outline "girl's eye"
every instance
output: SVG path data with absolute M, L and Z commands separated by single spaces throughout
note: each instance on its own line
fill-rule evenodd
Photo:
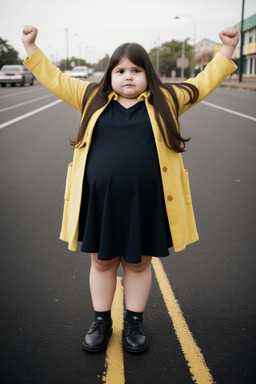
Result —
M 122 74 L 126 73 L 125 72 L 125 70 L 121 69 L 117 70 L 117 73 Z M 136 73 L 136 74 L 142 72 L 138 69 L 134 69 L 133 72 Z

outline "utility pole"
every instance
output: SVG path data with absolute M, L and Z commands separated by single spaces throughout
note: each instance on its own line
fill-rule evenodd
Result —
M 155 39 L 154 44 L 156 44 L 156 72 L 159 76 L 160 56 L 159 58 L 160 50 L 160 41 L 159 32 L 157 31 L 156 41 Z
M 66 31 L 66 46 L 67 52 L 66 65 L 66 69 L 68 69 L 69 57 L 69 41 L 68 32 L 68 28 L 63 29 Z
M 244 0 L 242 0 L 242 10 L 241 23 L 240 36 L 241 34 L 240 48 L 240 52 L 239 69 L 239 82 L 242 82 L 243 66 L 244 60 L 243 54 L 244 36 L 243 28 L 244 20 Z
M 159 43 L 157 44 L 156 59 L 156 71 L 159 76 Z
M 181 16 L 176 16 L 173 18 L 178 19 L 185 17 L 188 18 L 193 22 L 194 28 L 193 46 L 193 55 L 191 67 L 191 77 L 193 77 L 195 73 L 195 58 L 196 40 L 196 23 L 193 17 L 192 17 L 188 15 L 179 15 Z
M 185 40 L 183 40 L 182 45 L 182 61 L 181 74 L 181 78 L 182 80 L 180 81 L 184 81 L 184 66 L 185 50 Z

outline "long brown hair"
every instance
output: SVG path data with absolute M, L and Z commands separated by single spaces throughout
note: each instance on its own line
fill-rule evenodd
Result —
M 155 72 L 149 56 L 144 48 L 138 44 L 134 43 L 125 43 L 117 48 L 110 59 L 108 66 L 102 79 L 99 83 L 90 83 L 85 92 L 83 100 L 83 105 L 82 112 L 86 107 L 86 112 L 80 126 L 77 136 L 75 140 L 70 140 L 70 143 L 73 148 L 83 146 L 82 142 L 90 119 L 94 112 L 105 105 L 108 100 L 108 95 L 112 92 L 111 81 L 111 75 L 112 71 L 117 65 L 123 57 L 127 57 L 131 62 L 145 70 L 148 88 L 150 95 L 148 99 L 149 103 L 153 106 L 156 119 L 165 143 L 168 147 L 176 152 L 185 152 L 186 143 L 191 138 L 182 138 L 180 131 L 180 127 L 178 119 L 179 113 L 179 105 L 173 85 L 169 83 L 163 83 Z M 198 98 L 198 90 L 194 85 L 187 83 L 178 83 L 174 85 L 180 88 L 189 95 L 189 100 L 187 104 L 194 103 Z M 163 88 L 169 93 L 174 103 L 175 108 L 174 112 L 175 116 L 174 118 L 163 92 Z M 89 104 L 87 99 L 94 93 Z

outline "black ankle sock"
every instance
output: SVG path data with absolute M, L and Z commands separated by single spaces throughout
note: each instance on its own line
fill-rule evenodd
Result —
M 132 320 L 132 319 L 141 321 L 142 323 L 143 319 L 143 312 L 136 312 L 128 310 L 127 309 L 125 318 L 126 322 L 128 320 Z
M 111 320 L 111 311 L 106 311 L 102 312 L 94 311 L 95 313 L 95 321 L 98 320 L 103 320 L 107 322 L 110 322 Z

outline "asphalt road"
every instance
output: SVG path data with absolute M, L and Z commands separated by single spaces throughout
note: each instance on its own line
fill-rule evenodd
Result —
M 184 351 L 185 342 L 181 338 L 168 311 L 154 271 L 151 295 L 145 313 L 145 324 L 150 340 L 150 349 L 145 353 L 135 356 L 123 351 L 125 384 L 206 384 L 214 381 L 219 384 L 242 384 L 255 382 L 255 327 L 256 219 L 255 215 L 256 177 L 256 121 L 247 117 L 256 117 L 256 95 L 218 88 L 205 100 L 212 105 L 201 103 L 187 112 L 181 119 L 183 133 L 193 137 L 184 156 L 185 167 L 189 169 L 192 193 L 200 240 L 180 253 L 171 252 L 170 256 L 162 260 L 163 267 L 189 330 L 213 379 L 196 379 L 191 373 L 190 362 Z M 75 134 L 79 123 L 79 113 L 62 102 L 40 111 L 36 110 L 58 100 L 36 82 L 34 86 L 0 88 L 0 169 L 1 183 L 0 284 L 1 306 L 0 321 L 1 364 L 0 383 L 5 384 L 101 384 L 104 379 L 107 384 L 123 384 L 114 379 L 106 379 L 106 353 L 90 354 L 82 351 L 82 340 L 91 323 L 93 314 L 88 284 L 89 256 L 80 252 L 72 253 L 59 238 L 67 164 L 72 160 L 72 153 L 67 139 Z M 216 109 L 216 104 L 229 110 Z M 234 111 L 247 116 L 236 115 Z

